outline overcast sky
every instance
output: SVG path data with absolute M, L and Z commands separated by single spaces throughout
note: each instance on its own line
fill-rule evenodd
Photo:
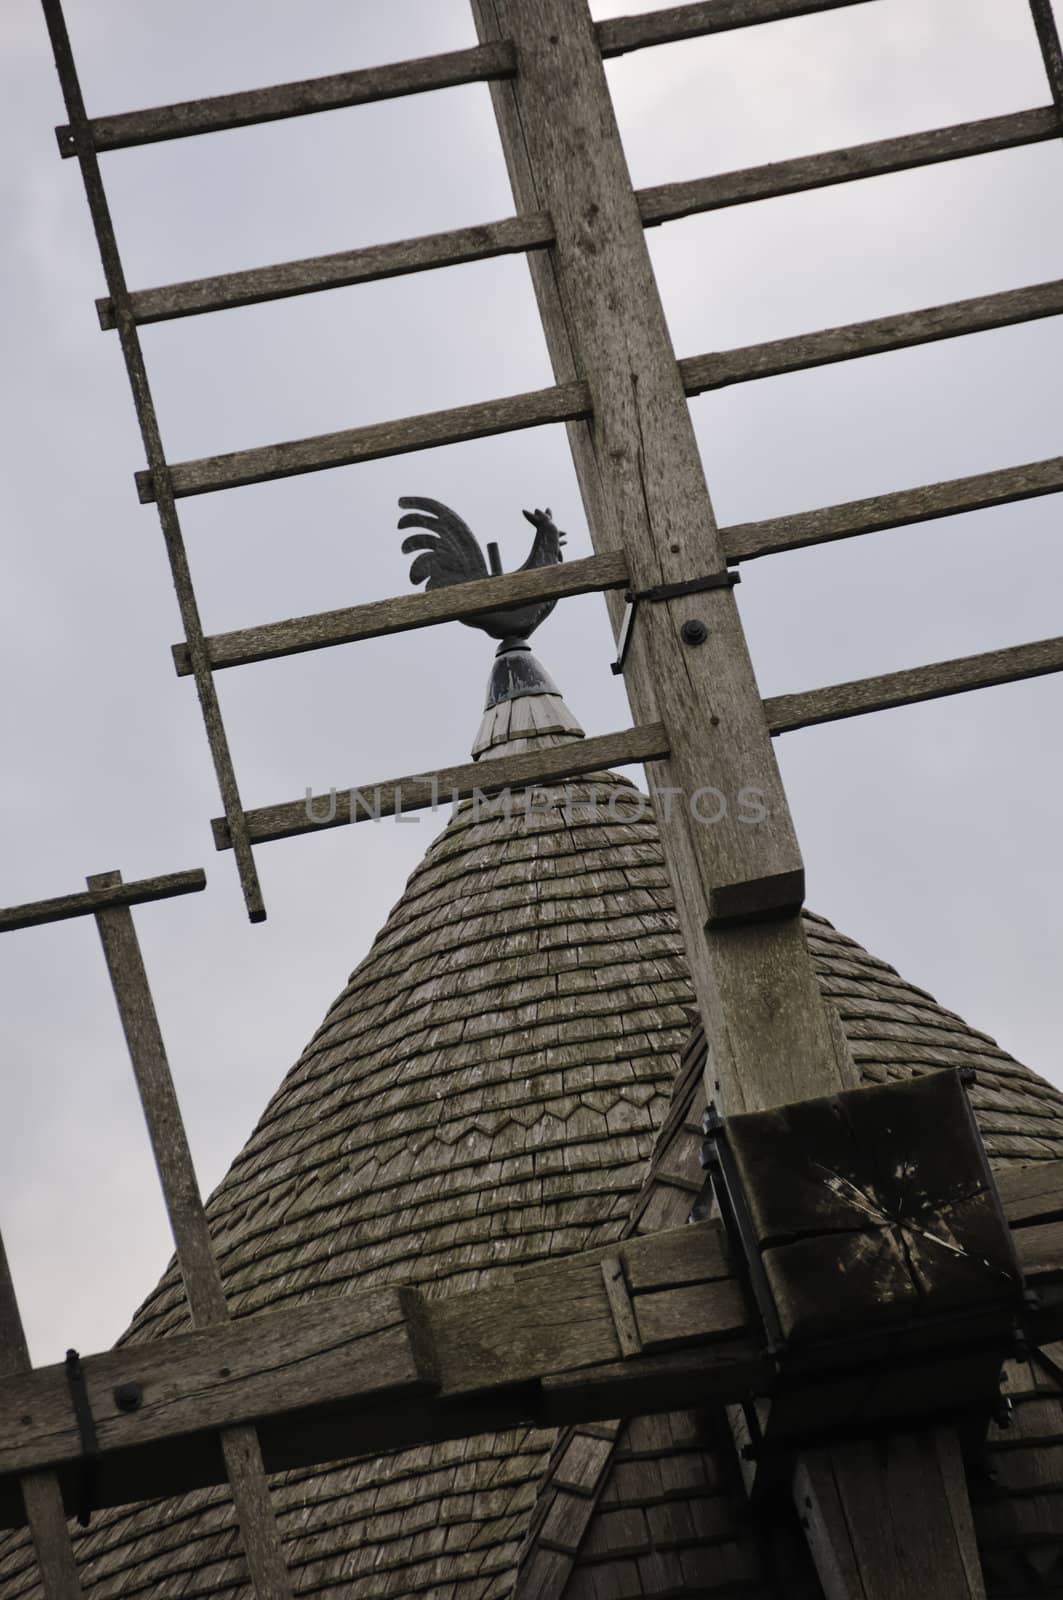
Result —
M 205 865 L 208 893 L 135 913 L 204 1188 L 217 1183 L 273 1090 L 368 945 L 432 835 L 433 821 L 343 829 L 259 848 L 269 922 L 246 923 L 231 855 L 214 854 L 208 822 L 220 809 L 192 682 L 175 678 L 169 650 L 181 631 L 154 507 L 138 505 L 132 473 L 144 463 L 116 336 L 98 331 L 93 300 L 104 288 L 78 170 L 57 156 L 52 126 L 65 119 L 42 20 L 31 0 L 8 0 L 0 40 L 4 315 L 2 672 L 0 905 L 76 890 L 86 874 L 119 867 L 128 878 Z M 806 860 L 811 905 L 1060 1084 L 1061 680 L 1049 678 L 788 735 L 778 747 Z M 5 1115 L 0 1130 L 0 1216 L 37 1361 L 109 1344 L 165 1263 L 170 1243 L 94 926 L 82 920 L 0 940 Z M 1054 143 L 690 219 L 648 235 L 679 356 L 1063 277 L 1063 147 Z M 1044 104 L 1049 98 L 1024 0 L 872 0 L 843 11 L 637 53 L 608 65 L 635 183 L 652 184 Z M 485 85 L 103 157 L 128 280 L 136 288 L 499 218 L 513 210 Z M 148 328 L 143 340 L 171 461 L 509 394 L 553 381 L 524 260 L 517 257 Z M 745 521 L 1062 454 L 1063 322 L 1047 321 L 725 391 L 691 403 L 719 522 Z M 763 693 L 778 693 L 1062 633 L 1063 563 L 1057 500 L 1045 499 L 747 564 L 738 595 Z M 180 502 L 190 557 L 208 632 L 407 592 L 395 500 L 411 492 L 450 502 L 515 567 L 530 543 L 520 507 L 551 504 L 577 557 L 591 552 L 563 429 L 550 428 Z M 491 648 L 478 632 L 455 626 L 227 671 L 217 681 L 247 807 L 465 759 L 478 721 Z M 458 48 L 476 41 L 465 0 L 183 0 L 69 0 L 69 20 L 91 115 Z M 562 604 L 536 646 L 589 734 L 627 725 L 600 596 Z M 635 9 L 599 0 L 596 17 Z

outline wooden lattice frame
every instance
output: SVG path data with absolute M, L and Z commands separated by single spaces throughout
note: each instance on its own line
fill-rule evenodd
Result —
M 1049 0 L 1029 0 L 1053 98 L 1045 108 L 635 193 L 626 170 L 601 60 L 625 51 L 870 0 L 710 0 L 593 25 L 585 0 L 472 0 L 481 44 L 444 56 L 136 113 L 88 119 L 59 0 L 42 0 L 70 119 L 58 132 L 60 152 L 80 162 L 109 292 L 98 304 L 102 327 L 118 329 L 144 442 L 148 469 L 136 476 L 141 500 L 156 502 L 186 633 L 174 652 L 178 673 L 194 676 L 226 815 L 214 823 L 217 846 L 234 850 L 250 920 L 265 918 L 252 844 L 314 828 L 302 803 L 243 811 L 212 676 L 220 668 L 446 621 L 511 602 L 603 590 L 618 620 L 617 591 L 685 584 L 757 556 L 1061 490 L 1061 458 L 759 523 L 715 529 L 685 398 L 720 386 L 1063 313 L 1063 284 L 1051 283 L 742 349 L 675 360 L 641 232 L 646 226 L 716 208 L 1063 136 L 1063 58 Z M 846 1087 L 852 1068 L 815 985 L 798 917 L 804 875 L 769 737 L 812 723 L 1063 669 L 1063 638 L 761 702 L 729 588 L 645 607 L 625 672 L 637 726 L 569 748 L 493 762 L 492 788 L 557 780 L 606 765 L 642 759 L 673 789 L 739 775 L 769 796 L 772 826 L 759 830 L 695 829 L 680 809 L 660 823 L 697 996 L 710 1043 L 706 1087 L 725 1112 L 763 1108 Z M 128 290 L 97 158 L 104 151 L 478 81 L 490 82 L 519 214 L 484 226 L 152 290 Z M 567 422 L 596 554 L 563 569 L 493 578 L 448 595 L 410 596 L 207 638 L 202 628 L 176 506 L 181 497 L 557 421 Z M 224 456 L 170 464 L 163 451 L 137 327 L 143 324 L 519 251 L 527 252 L 558 382 L 551 389 Z M 90 882 L 91 903 L 53 912 L 41 906 L 0 914 L 0 928 L 90 911 L 96 915 L 148 1116 L 195 1322 L 223 1322 L 226 1309 L 128 911 L 136 888 L 108 875 Z M 257 1594 L 290 1596 L 253 1425 L 238 1416 L 222 1431 L 225 1457 Z M 800 1483 L 821 1485 L 813 1550 L 823 1572 L 848 1572 L 869 1481 L 857 1456 L 801 1463 Z M 80 1595 L 55 1475 L 34 1466 L 20 1480 L 48 1596 Z M 958 1531 L 936 1574 L 949 1593 L 981 1594 L 963 1482 L 951 1481 L 943 1510 Z M 7 1266 L 0 1273 L 0 1314 L 11 1371 L 28 1364 Z M 436 788 L 421 777 L 384 785 L 384 811 L 429 805 Z M 700 614 L 711 619 L 708 648 L 684 654 L 679 625 Z M 436 784 L 470 794 L 484 774 L 470 765 L 435 774 Z M 888 1564 L 866 1590 L 890 1595 Z M 713 732 L 695 714 L 712 700 Z M 945 1438 L 934 1449 L 956 1464 Z

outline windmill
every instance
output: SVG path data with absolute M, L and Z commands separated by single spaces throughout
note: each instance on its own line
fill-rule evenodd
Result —
M 440 783 L 461 798 L 515 788 L 555 786 L 637 759 L 670 792 L 756 790 L 770 826 L 745 829 L 732 813 L 707 829 L 687 805 L 657 820 L 662 854 L 701 1030 L 691 1040 L 686 1086 L 701 1085 L 718 1219 L 696 1182 L 693 1225 L 514 1270 L 511 1281 L 435 1300 L 406 1285 L 381 1286 L 354 1313 L 342 1295 L 327 1309 L 277 1309 L 191 1336 L 171 1329 L 173 1279 L 147 1318 L 156 1336 L 57 1374 L 48 1370 L 6 1380 L 10 1415 L 28 1419 L 7 1462 L 9 1520 L 20 1521 L 14 1478 L 78 1499 L 88 1462 L 96 1507 L 217 1483 L 219 1429 L 257 1441 L 242 1456 L 246 1555 L 258 1594 L 290 1593 L 262 1474 L 532 1423 L 565 1430 L 523 1572 L 527 1593 L 565 1594 L 573 1505 L 595 1498 L 567 1455 L 593 1464 L 612 1454 L 614 1424 L 712 1398 L 719 1436 L 744 1475 L 749 1514 L 792 1502 L 806 1536 L 810 1564 L 798 1580 L 829 1596 L 986 1593 L 970 1506 L 970 1460 L 985 1437 L 1003 1364 L 1021 1338 L 1049 1343 L 1059 1334 L 1058 1177 L 993 1178 L 956 1073 L 861 1088 L 846 1033 L 827 1003 L 812 949 L 802 865 L 769 737 L 810 723 L 1060 669 L 1059 640 L 762 701 L 740 630 L 731 565 L 766 551 L 1033 493 L 1052 487 L 1050 463 L 820 512 L 791 526 L 716 528 L 689 422 L 686 397 L 722 384 L 1020 321 L 1061 309 L 1058 285 L 1025 289 L 770 345 L 675 361 L 643 239 L 643 227 L 682 207 L 713 203 L 711 179 L 700 198 L 635 194 L 611 114 L 602 56 L 667 40 L 827 8 L 809 0 L 696 4 L 594 26 L 582 0 L 477 0 L 479 47 L 440 59 L 89 122 L 56 0 L 45 0 L 71 127 L 59 139 L 81 163 L 106 269 L 110 296 L 102 314 L 117 327 L 136 396 L 149 466 L 139 479 L 144 500 L 155 500 L 175 573 L 187 637 L 176 653 L 178 668 L 196 679 L 226 814 L 214 824 L 218 848 L 233 849 L 253 922 L 264 915 L 252 847 L 312 830 L 299 801 L 245 811 L 239 798 L 212 673 L 220 667 L 428 622 L 529 615 L 557 599 L 594 588 L 628 597 L 620 659 L 636 724 L 616 734 L 582 739 L 577 729 L 525 726 L 528 747 L 512 749 L 508 730 L 482 762 L 381 786 L 393 812 L 427 805 Z M 477 249 L 527 248 L 558 383 L 527 395 L 240 453 L 172 464 L 164 458 L 139 345 L 137 323 L 152 317 L 235 303 L 252 291 L 245 274 L 145 295 L 128 293 L 99 176 L 98 156 L 107 149 L 441 85 L 489 79 L 517 202 L 517 217 L 483 232 Z M 434 583 L 429 594 L 208 638 L 203 632 L 185 562 L 177 503 L 184 496 L 547 421 L 567 421 L 597 554 L 563 565 L 533 564 L 515 575 L 456 567 L 461 583 Z M 1049 6 L 1032 1 L 1056 99 L 1006 128 L 971 125 L 797 163 L 772 181 L 792 188 L 979 151 L 1059 131 L 1060 53 Z M 403 244 L 404 271 L 468 257 L 469 241 Z M 288 280 L 323 288 L 333 264 L 293 264 Z M 342 282 L 379 271 L 379 259 L 344 262 Z M 77 1593 L 71 1565 L 48 1580 L 54 1593 Z M 446 508 L 419 506 L 462 547 Z M 701 1561 L 681 1581 L 706 1591 Z M 42 1563 L 60 1537 L 38 1532 Z M 602 1593 L 584 1573 L 571 1592 Z M 676 1102 L 681 1131 L 694 1101 Z M 532 683 L 518 699 L 550 699 Z

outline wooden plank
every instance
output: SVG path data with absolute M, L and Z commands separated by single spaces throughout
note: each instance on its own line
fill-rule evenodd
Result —
M 1063 456 L 1042 461 L 849 502 L 793 515 L 724 527 L 720 533 L 729 562 L 741 562 L 766 555 L 931 520 L 1063 491 Z
M 1043 107 L 849 147 L 697 179 L 671 183 L 638 191 L 639 211 L 647 227 L 714 210 L 1033 144 L 1059 136 L 1055 107 Z
M 555 224 L 555 248 L 528 258 L 557 381 L 586 380 L 593 398 L 594 428 L 569 427 L 575 463 L 595 550 L 625 552 L 634 589 L 698 578 L 725 566 L 700 458 L 629 175 L 593 26 L 582 0 L 473 0 L 480 40 L 512 39 L 520 52 L 521 74 L 491 89 L 518 212 L 549 210 Z M 660 827 L 699 1006 L 714 1038 L 714 1076 L 730 1109 L 759 1104 L 849 1081 L 850 1063 L 831 1032 L 795 909 L 803 894 L 803 872 L 733 595 L 722 590 L 641 607 L 624 675 L 636 723 L 664 722 L 672 757 L 648 775 L 655 787 L 689 796 L 711 784 L 733 794 L 746 785 L 763 789 L 772 823 L 765 828 L 740 827 L 732 816 L 718 827 L 699 826 L 683 805 Z M 679 629 L 689 619 L 708 624 L 708 639 L 698 650 L 683 646 Z M 761 914 L 774 919 L 750 937 L 740 923 Z
M 83 1593 L 78 1574 L 57 1475 L 50 1469 L 23 1472 L 16 1481 L 15 1498 L 20 1505 L 21 1520 L 29 1525 L 45 1600 L 82 1600 Z M 31 1371 L 30 1356 L 4 1245 L 0 1237 L 0 1381 Z
M 552 243 L 553 229 L 548 215 L 541 213 L 535 216 L 512 218 L 395 242 L 173 284 L 129 294 L 130 313 L 139 325 L 233 308 L 542 248 Z M 106 296 L 96 301 L 101 329 L 116 327 L 113 302 Z
M 419 774 L 304 799 L 257 809 L 245 814 L 250 836 L 258 843 L 432 807 L 475 796 L 487 799 L 510 790 L 529 791 L 511 797 L 514 807 L 535 807 L 534 786 L 560 783 L 567 778 L 619 766 L 659 759 L 668 753 L 667 739 L 660 723 L 522 753 L 481 763 L 472 762 L 428 774 Z M 212 821 L 216 847 L 220 850 L 231 848 L 224 817 Z
M 771 733 L 779 734 L 812 725 L 1063 671 L 1063 636 L 798 693 L 771 697 L 764 702 Z
M 224 1324 L 229 1313 L 174 1086 L 129 905 L 96 911 L 97 924 L 157 1166 L 193 1326 Z M 292 1589 L 273 1512 L 257 1436 L 251 1427 L 241 1426 L 233 1432 L 223 1431 L 221 1445 L 249 1570 L 256 1595 L 266 1600 L 291 1600 Z M 121 881 L 119 872 L 89 878 L 89 890 L 114 891 Z
M 264 921 L 266 913 L 254 860 L 242 821 L 242 804 L 216 690 L 207 660 L 201 620 L 180 523 L 166 465 L 156 411 L 137 330 L 128 310 L 128 289 L 60 0 L 41 0 L 101 258 L 107 289 L 118 314 L 119 338 L 147 460 L 183 626 L 191 654 L 198 698 L 219 790 L 232 833 L 240 883 L 250 922 Z
M 724 31 L 825 12 L 849 5 L 866 3 L 866 0 L 700 0 L 657 11 L 615 18 L 596 23 L 595 31 L 602 57 L 609 58 L 631 50 L 691 39 Z
M 1063 314 L 1063 279 L 915 311 L 730 350 L 687 358 L 679 362 L 687 395 L 692 396 L 732 384 L 773 377 L 848 360 L 862 358 Z
M 108 907 L 137 905 L 200 891 L 206 887 L 206 876 L 201 868 L 125 883 L 118 882 L 112 888 L 93 890 L 0 909 L 0 932 L 11 931 L 94 913 Z
M 269 1471 L 342 1458 L 356 1445 L 363 1453 L 534 1421 L 598 1418 L 638 1412 L 647 1380 L 665 1403 L 679 1404 L 695 1378 L 705 1399 L 766 1378 L 766 1366 L 747 1329 L 735 1278 L 709 1282 L 699 1300 L 673 1303 L 670 1337 L 688 1347 L 675 1358 L 630 1356 L 621 1393 L 616 1394 L 614 1369 L 622 1351 L 601 1271 L 616 1250 L 606 1248 L 516 1271 L 508 1284 L 431 1301 L 410 1290 L 383 1289 L 317 1300 L 314 1305 L 261 1313 L 189 1333 L 122 1347 L 83 1359 L 86 1387 L 100 1438 L 99 1504 L 117 1504 L 220 1481 L 223 1472 L 215 1431 L 257 1427 Z M 0 1525 L 18 1525 L 22 1507 L 9 1491 L 15 1473 L 54 1467 L 69 1485 L 80 1450 L 63 1367 L 54 1365 L 0 1383 Z M 704 1246 L 701 1235 L 720 1230 L 711 1221 L 661 1236 L 685 1288 L 669 1292 L 685 1297 L 703 1259 L 718 1259 L 719 1245 Z M 114 1395 L 136 1384 L 139 1404 L 123 1411 Z M 582 1379 L 567 1399 L 543 1380 Z M 608 1400 L 595 1390 L 599 1369 L 607 1376 Z
M 1036 1222 L 1055 1221 L 1063 1218 L 1063 1160 L 1051 1161 L 1037 1161 L 1023 1167 L 1005 1168 L 996 1175 L 997 1188 L 1011 1227 L 1017 1229 Z
M 478 47 L 312 79 L 92 119 L 87 126 L 93 151 L 100 152 L 230 129 L 509 76 L 516 70 L 512 48 L 503 43 L 490 47 Z M 62 156 L 76 154 L 71 125 L 55 130 Z
M 924 1600 L 931 1595 L 954 1600 L 986 1600 L 967 1490 L 965 1469 L 954 1429 L 935 1429 L 805 1452 L 796 1471 L 794 1495 L 827 1600 Z
M 622 553 L 612 553 L 545 568 L 518 571 L 471 582 L 208 637 L 207 646 L 213 670 L 364 640 L 465 618 L 502 606 L 628 587 L 627 563 Z M 188 675 L 192 668 L 186 644 L 171 647 L 178 676 Z
M 179 497 L 262 482 L 293 475 L 313 472 L 586 416 L 590 413 L 590 395 L 584 383 L 574 383 L 319 436 L 174 464 L 167 469 L 174 495 Z M 150 470 L 135 474 L 141 502 L 156 500 L 156 474 Z

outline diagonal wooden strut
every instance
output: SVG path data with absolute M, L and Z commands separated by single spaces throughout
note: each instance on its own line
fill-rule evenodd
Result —
M 266 914 L 255 864 L 243 821 L 242 805 L 220 707 L 207 656 L 202 625 L 139 337 L 128 307 L 128 289 L 60 0 L 42 0 L 43 8 L 110 297 L 115 307 L 120 340 L 145 452 L 155 483 L 158 512 L 191 658 L 200 705 L 225 814 L 232 828 L 240 881 L 251 922 L 263 921 Z
M 227 1322 L 229 1313 L 181 1115 L 129 905 L 113 905 L 96 913 L 97 925 L 142 1104 L 163 1191 L 193 1327 L 208 1327 Z M 251 1425 L 239 1424 L 221 1431 L 221 1446 L 250 1574 L 258 1600 L 292 1600 L 292 1589 L 270 1500 L 257 1433 Z M 88 878 L 89 891 L 112 891 L 121 884 L 121 875 L 114 871 Z

